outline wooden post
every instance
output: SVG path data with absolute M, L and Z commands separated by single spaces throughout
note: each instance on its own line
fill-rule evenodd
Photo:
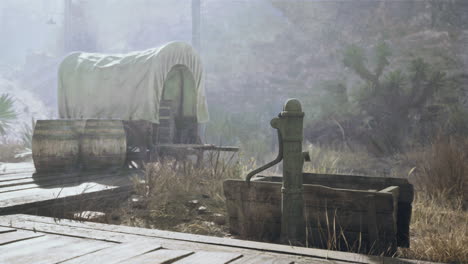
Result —
M 271 122 L 271 126 L 279 130 L 281 135 L 281 139 L 283 143 L 283 174 L 282 197 L 281 241 L 283 243 L 294 245 L 304 245 L 305 239 L 304 205 L 303 196 L 303 173 L 302 173 L 304 158 L 302 152 L 303 126 L 303 120 L 304 114 L 300 102 L 296 99 L 289 99 L 285 104 L 283 111 L 280 113 L 278 118 L 274 118 Z

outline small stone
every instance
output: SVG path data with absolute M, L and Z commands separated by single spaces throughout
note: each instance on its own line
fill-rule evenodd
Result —
M 207 207 L 203 206 L 199 206 L 197 210 L 198 214 L 205 214 L 207 211 Z
M 218 225 L 225 225 L 226 223 L 226 219 L 224 215 L 218 213 L 214 213 L 216 214 L 213 214 L 213 222 L 217 224 Z

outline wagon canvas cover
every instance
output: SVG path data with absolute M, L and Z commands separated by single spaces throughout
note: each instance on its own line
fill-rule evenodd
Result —
M 171 42 L 161 47 L 133 53 L 112 55 L 106 54 L 76 52 L 69 55 L 64 59 L 59 68 L 58 95 L 59 118 L 116 118 L 126 120 L 145 120 L 158 123 L 159 103 L 161 99 L 166 78 L 173 66 L 184 65 L 190 70 L 193 76 L 193 82 L 188 89 L 193 89 L 191 93 L 198 98 L 193 99 L 196 105 L 193 115 L 197 117 L 199 123 L 207 122 L 209 118 L 208 113 L 204 88 L 203 68 L 199 57 L 190 45 L 180 42 Z

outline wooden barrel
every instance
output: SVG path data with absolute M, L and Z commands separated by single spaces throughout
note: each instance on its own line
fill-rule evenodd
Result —
M 32 155 L 35 167 L 37 172 L 69 171 L 77 169 L 79 165 L 80 139 L 80 135 L 83 131 L 85 124 L 85 120 L 38 120 L 36 123 L 32 139 Z
M 87 119 L 81 143 L 81 158 L 84 170 L 98 170 L 122 168 L 124 165 L 126 157 L 126 149 L 127 147 L 126 136 L 122 120 L 100 119 Z

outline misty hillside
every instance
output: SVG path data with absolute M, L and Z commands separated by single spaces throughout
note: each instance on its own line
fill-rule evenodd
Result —
M 468 42 L 467 5 L 462 1 L 453 1 L 442 6 L 430 1 L 360 1 L 356 3 L 317 1 L 301 1 L 292 5 L 282 1 L 267 0 L 245 1 L 214 1 L 206 0 L 201 3 L 201 53 L 207 74 L 206 81 L 209 104 L 214 109 L 222 105 L 225 112 L 256 111 L 260 118 L 269 116 L 277 111 L 285 97 L 303 97 L 310 117 L 317 113 L 317 105 L 313 100 L 321 95 L 324 81 L 339 80 L 347 83 L 351 87 L 356 78 L 345 69 L 341 62 L 342 53 L 347 45 L 356 44 L 368 51 L 380 40 L 385 40 L 392 49 L 392 67 L 397 67 L 412 56 L 423 56 L 452 75 L 465 74 L 468 57 L 465 48 Z M 74 33 L 64 33 L 64 7 L 62 1 L 36 1 L 30 6 L 28 1 L 6 1 L 2 3 L 0 13 L 3 20 L 1 29 L 4 35 L 11 35 L 10 41 L 4 41 L 0 44 L 2 56 L 1 76 L 17 83 L 21 89 L 32 91 L 50 109 L 47 114 L 55 110 L 55 91 L 57 66 L 63 56 L 69 52 L 76 50 L 95 52 L 119 53 L 152 48 L 172 40 L 191 41 L 190 5 L 183 1 L 73 1 L 69 28 Z M 64 42 L 65 34 L 72 34 L 72 44 L 67 46 Z

